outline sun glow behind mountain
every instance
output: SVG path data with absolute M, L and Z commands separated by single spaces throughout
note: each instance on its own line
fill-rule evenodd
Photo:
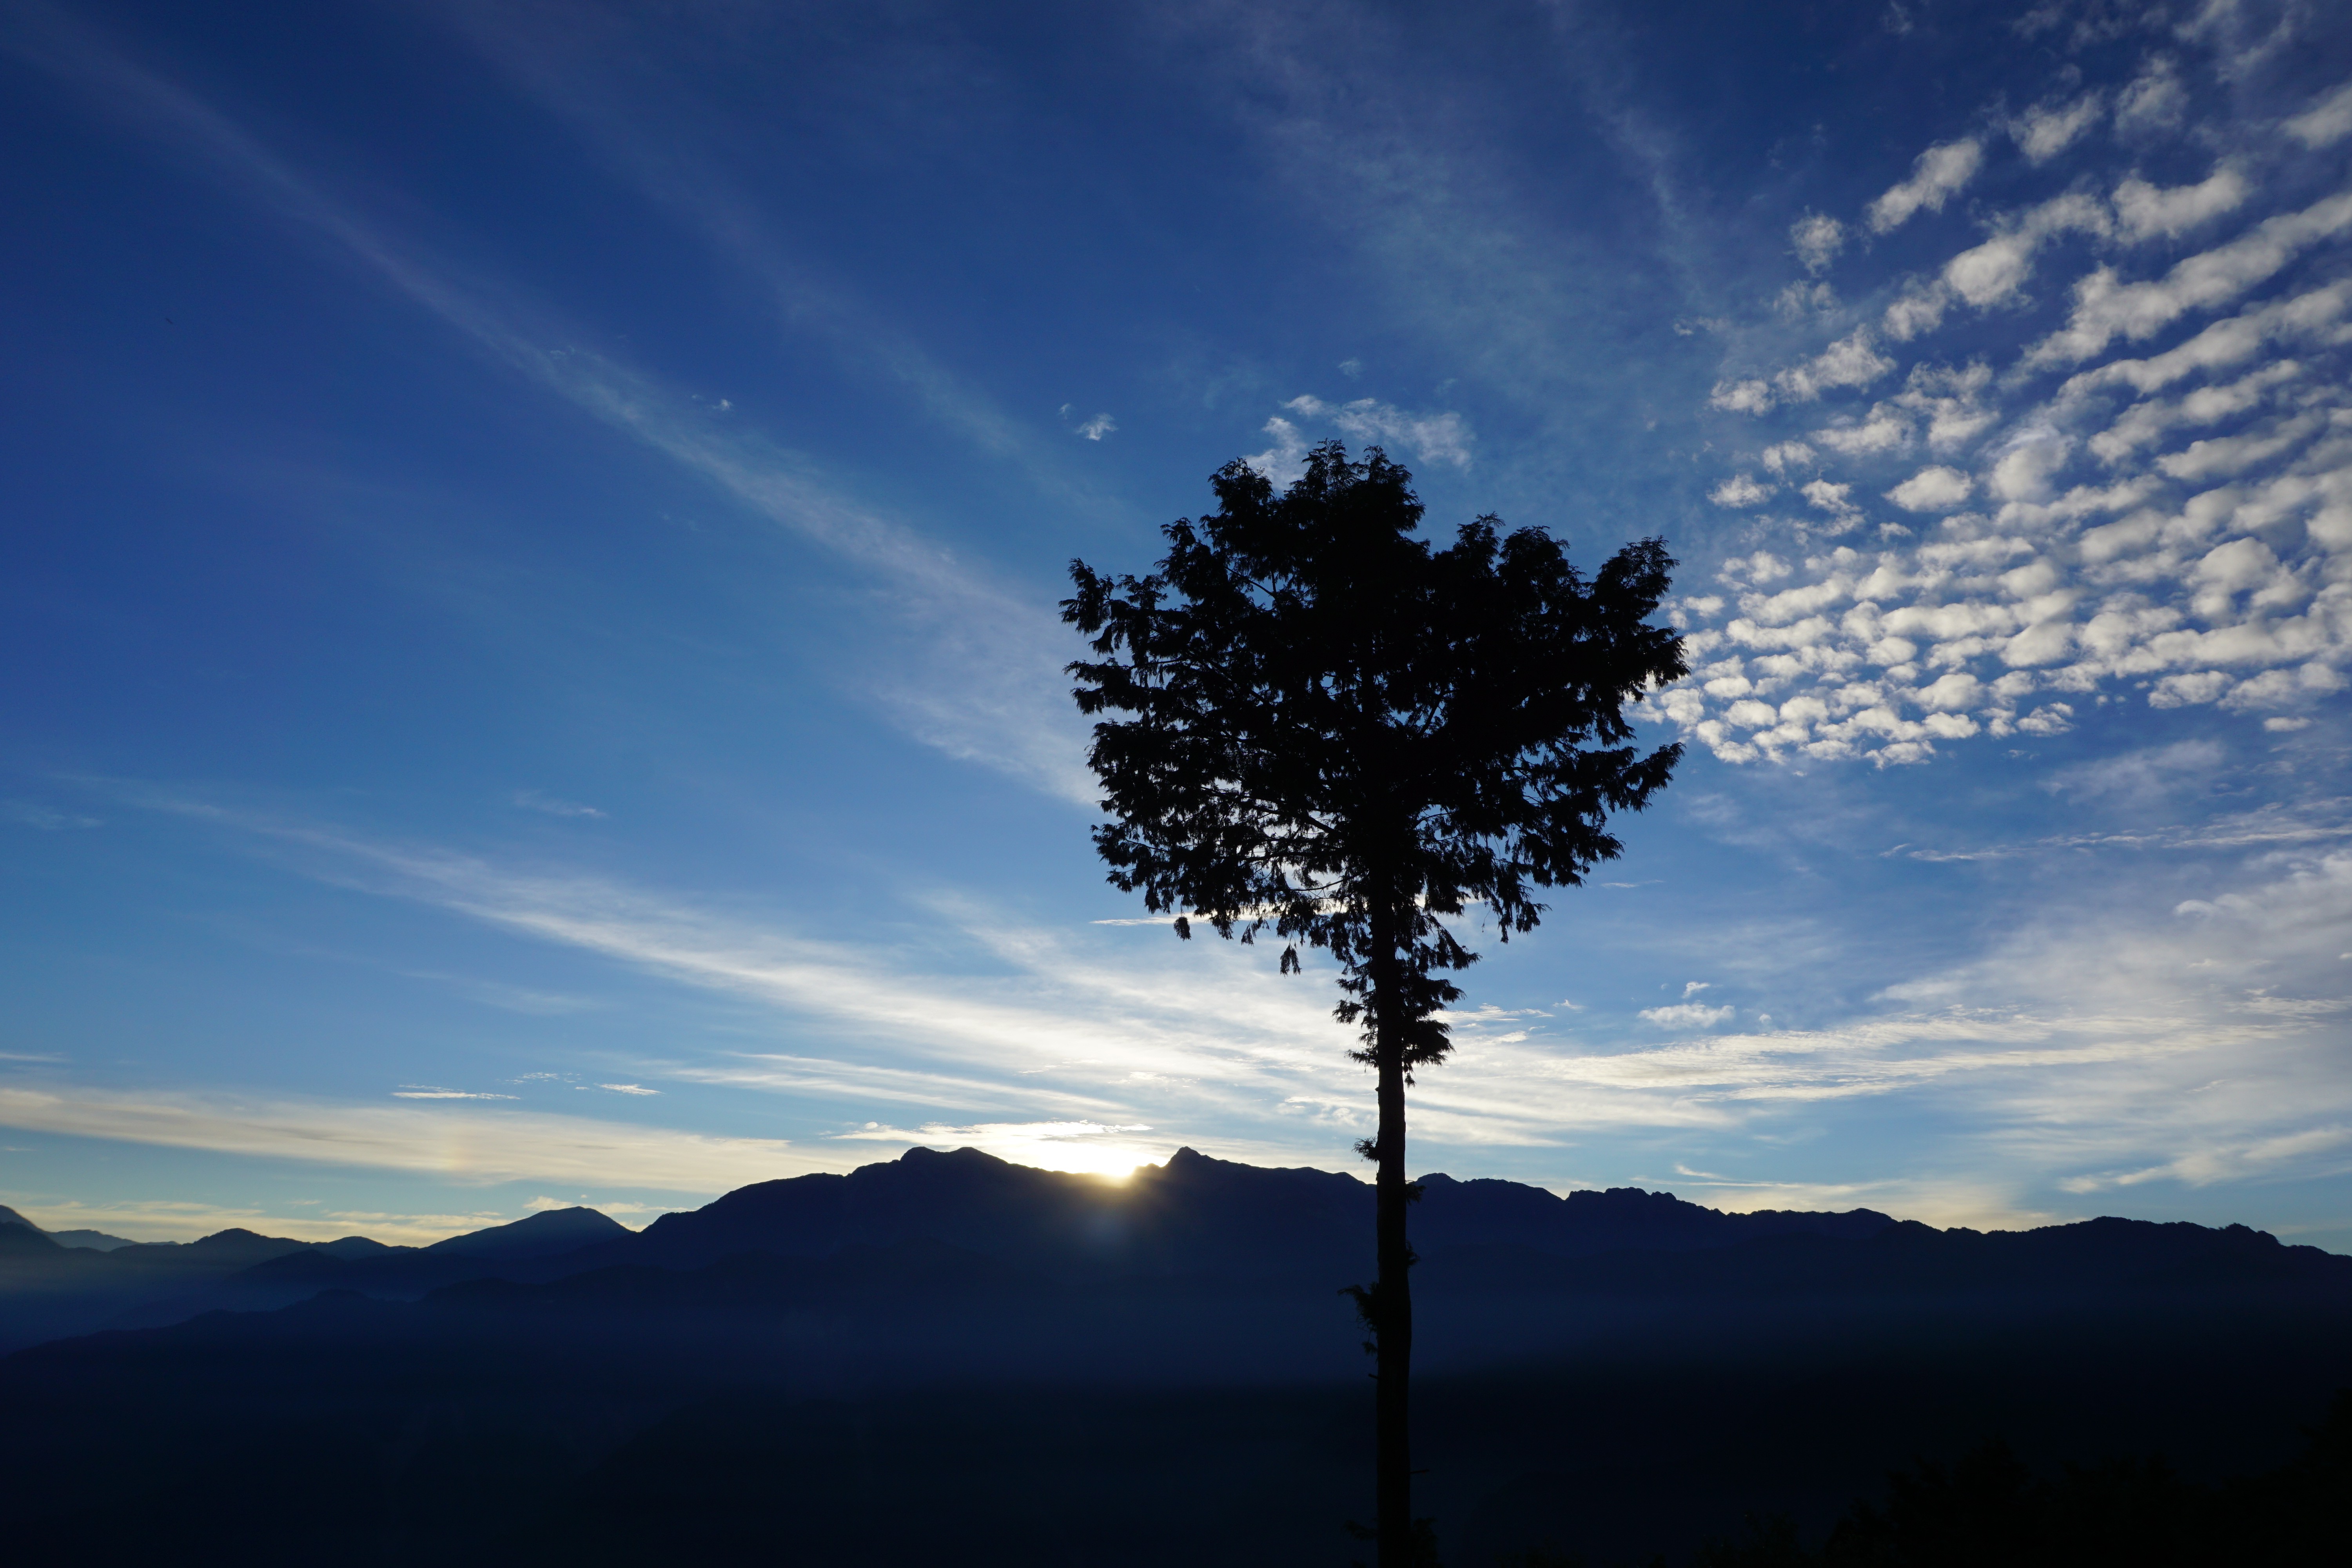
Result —
M 1054 1122 L 990 1123 L 959 1126 L 933 1123 L 911 1130 L 874 1124 L 843 1136 L 843 1141 L 938 1149 L 976 1148 L 1013 1163 L 1124 1181 L 1140 1165 L 1162 1162 L 1175 1145 L 1168 1141 L 1139 1142 L 1133 1135 L 1154 1131 L 1143 1125 L 1109 1125 L 1076 1121 Z

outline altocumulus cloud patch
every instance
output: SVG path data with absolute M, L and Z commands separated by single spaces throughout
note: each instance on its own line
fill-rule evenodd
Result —
M 2076 84 L 2021 112 L 1960 128 L 1920 152 L 1911 174 L 1853 214 L 1792 214 L 1791 258 L 1811 277 L 1846 258 L 1848 304 L 1816 316 L 1819 346 L 1780 363 L 1738 363 L 1740 332 L 1710 402 L 1729 421 L 1730 462 L 1710 499 L 1747 517 L 1741 550 L 1695 575 L 1678 610 L 1695 658 L 1692 677 L 1659 694 L 1648 711 L 1727 761 L 1866 758 L 1881 765 L 1927 761 L 1941 745 L 2070 729 L 2086 701 L 2221 707 L 2290 730 L 2314 701 L 2343 688 L 2352 658 L 2352 395 L 2346 393 L 2346 345 L 2352 341 L 2352 200 L 2339 151 L 2352 136 L 2352 85 L 2293 104 L 2200 121 L 2189 112 L 2228 65 L 2194 50 L 2142 61 L 2124 80 Z M 1870 276 L 1870 255 L 1837 240 L 1923 226 L 1949 248 L 1938 267 Z M 2020 200 L 1971 205 L 1965 193 L 2005 162 Z M 2163 184 L 2141 171 L 2160 152 L 2173 166 L 2201 159 L 2195 177 Z

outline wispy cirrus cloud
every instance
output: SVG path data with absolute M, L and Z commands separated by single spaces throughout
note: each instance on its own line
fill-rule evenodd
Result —
M 705 104 L 677 92 L 672 67 L 690 58 L 701 71 L 749 65 L 770 82 L 806 54 L 790 16 L 761 19 L 673 15 L 656 23 L 624 7 L 551 13 L 529 6 L 441 3 L 426 8 L 593 150 L 610 170 L 655 206 L 680 216 L 711 250 L 767 292 L 780 337 L 825 345 L 842 369 L 863 377 L 878 374 L 903 389 L 932 424 L 971 449 L 1013 465 L 1036 490 L 1095 514 L 1118 510 L 976 380 L 946 363 L 839 274 L 817 265 L 743 182 L 723 172 L 733 127 L 711 123 Z M 951 114 L 935 92 L 909 93 L 908 80 L 956 81 L 971 90 L 992 74 L 958 55 L 956 42 L 941 35 L 898 40 L 907 53 L 893 68 L 863 79 L 865 114 L 911 130 L 919 119 Z M 1111 414 L 1098 412 L 1073 427 L 1084 438 L 1097 442 L 1118 427 Z M 832 91 L 859 91 L 836 78 Z
M 902 727 L 947 753 L 1009 773 L 1069 800 L 1091 804 L 1097 792 L 1083 763 L 1085 729 L 1063 700 L 1061 668 L 1073 650 L 1052 605 L 1029 601 L 909 528 L 849 498 L 810 458 L 714 417 L 693 400 L 607 355 L 573 346 L 576 336 L 505 290 L 465 282 L 334 194 L 323 179 L 186 89 L 131 59 L 79 20 L 38 4 L 0 45 L 82 89 L 102 108 L 179 156 L 198 160 L 250 200 L 328 241 L 345 258 L 536 385 L 662 457 L 866 576 L 897 614 L 916 668 L 876 683 L 876 693 Z
M 598 807 L 552 795 L 535 789 L 525 789 L 516 793 L 513 803 L 522 808 L 558 817 L 602 819 L 608 814 Z
M 26 801 L 7 799 L 0 801 L 0 820 L 45 832 L 93 828 L 103 826 L 100 819 L 75 813 L 64 812 Z
M 2326 850 L 2332 816 L 2314 805 L 2293 821 L 2263 810 L 2090 844 L 2020 844 L 2013 857 L 2152 851 L 2205 857 L 2210 869 L 2135 917 L 2061 907 L 1970 960 L 1906 978 L 1822 1023 L 1780 1028 L 1697 982 L 1675 1005 L 1608 1017 L 1588 1008 L 1475 1008 L 1452 1015 L 1459 1055 L 1413 1089 L 1413 1122 L 1433 1163 L 1564 1159 L 1595 1140 L 1745 1140 L 1821 1121 L 1870 1122 L 1873 1104 L 1929 1099 L 1950 1132 L 1909 1160 L 1974 1194 L 2045 1192 L 2210 1151 L 2210 1183 L 2307 1171 L 2334 1155 L 2299 1136 L 2352 1118 L 2331 964 L 2352 941 L 2352 861 Z M 793 1044 L 680 1047 L 629 1066 L 608 1090 L 695 1084 L 776 1095 L 812 1132 L 789 1149 L 649 1138 L 648 1166 L 824 1168 L 808 1151 L 961 1140 L 1067 1168 L 1122 1168 L 1185 1142 L 1230 1157 L 1336 1166 L 1371 1122 L 1371 1101 L 1320 984 L 1280 978 L 1249 949 L 1015 919 L 994 899 L 922 897 L 934 926 L 923 948 L 810 939 L 766 910 L 374 839 L 156 792 L 117 798 L 219 826 L 323 882 L 410 901 L 770 1011 Z M 278 1119 L 152 1119 L 43 1109 L 36 1123 L 69 1131 L 293 1152 L 323 1133 L 278 1130 Z M 432 1167 L 449 1146 L 440 1123 L 378 1123 L 384 1106 L 331 1119 L 332 1158 Z M 547 1179 L 682 1185 L 639 1176 L 626 1143 L 543 1170 Z M 539 1127 L 523 1110 L 436 1104 L 455 1130 Z M 2131 805 L 2120 761 L 2113 781 L 2066 774 L 2057 785 Z M 2265 1163 L 2226 1154 L 2239 1147 L 2284 1151 Z M 1744 950 L 1718 932 L 1709 952 Z
M 159 1088 L 131 1091 L 13 1080 L 0 1086 L 0 1125 L 50 1133 L 338 1165 L 425 1173 L 465 1182 L 544 1180 L 611 1182 L 622 1172 L 630 1185 L 710 1196 L 755 1181 L 847 1166 L 833 1151 L 762 1139 L 733 1138 L 523 1110 L 433 1109 Z

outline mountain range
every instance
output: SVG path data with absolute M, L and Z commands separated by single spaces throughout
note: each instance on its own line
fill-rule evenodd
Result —
M 808 1562 L 1345 1562 L 1367 1365 L 1343 1287 L 1369 1275 L 1371 1190 L 1350 1176 L 1177 1155 L 1118 1183 L 921 1149 L 851 1173 L 760 1183 L 633 1232 L 589 1208 L 558 1210 L 415 1249 L 351 1237 L 321 1246 L 230 1230 L 183 1246 L 69 1247 L 0 1215 L 0 1331 L 17 1350 L 0 1368 L 0 1479 L 16 1519 L 47 1520 L 62 1561 L 143 1561 L 160 1540 L 102 1501 L 133 1476 L 158 1519 L 226 1485 L 227 1456 L 316 1488 L 319 1530 L 364 1530 L 376 1560 L 533 1560 L 555 1548 L 576 1561 L 733 1561 L 804 1547 Z M 1572 1193 L 1428 1175 L 1415 1210 L 1417 1352 L 1430 1497 L 1471 1562 L 1569 1531 L 1583 1550 L 1653 1551 L 1761 1501 L 1803 1513 L 1843 1501 L 1893 1463 L 1994 1430 L 2068 1453 L 2137 1443 L 2211 1468 L 2261 1461 L 2352 1372 L 2352 1260 L 2250 1230 L 2106 1218 L 2012 1233 L 1934 1228 L 1874 1212 L 1727 1214 L 1640 1189 Z M 278 1560 L 244 1539 L 236 1562 Z

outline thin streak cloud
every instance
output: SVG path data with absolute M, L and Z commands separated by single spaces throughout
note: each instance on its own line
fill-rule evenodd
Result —
M 121 1091 L 78 1086 L 0 1084 L 0 1125 L 42 1132 L 328 1164 L 415 1172 L 479 1184 L 513 1181 L 614 1182 L 688 1194 L 714 1194 L 751 1183 L 816 1171 L 846 1169 L 850 1163 L 834 1152 L 772 1140 L 725 1137 L 519 1110 L 441 1110 L 163 1089 Z
M 1055 610 L 1024 601 L 908 529 L 838 494 L 805 457 L 718 426 L 697 405 L 605 356 L 575 347 L 549 347 L 569 334 L 519 325 L 520 311 L 499 310 L 373 226 L 254 134 L 183 89 L 118 54 L 86 27 L 47 6 L 33 7 L 42 25 L 6 40 L 17 54 L 81 87 L 136 127 L 184 154 L 194 153 L 262 205 L 330 239 L 374 275 L 531 381 L 878 581 L 903 621 L 926 645 L 919 671 L 878 683 L 877 693 L 910 733 L 951 755 L 1001 770 L 1076 803 L 1092 804 L 1096 792 L 1083 763 L 1085 731 L 1062 697 L 1061 668 L 1073 650 Z

